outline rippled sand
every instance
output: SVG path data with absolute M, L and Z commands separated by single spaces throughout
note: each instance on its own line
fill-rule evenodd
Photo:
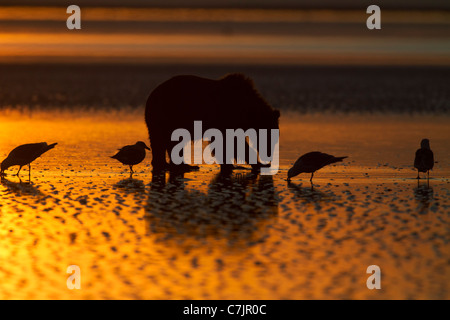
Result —
M 0 299 L 348 299 L 450 299 L 450 241 L 449 141 L 448 118 L 431 117 L 331 116 L 283 116 L 281 120 L 280 172 L 274 176 L 254 176 L 247 170 L 239 170 L 230 176 L 220 175 L 218 166 L 202 166 L 200 171 L 178 176 L 151 176 L 150 153 L 144 162 L 134 168 L 136 172 L 131 178 L 125 166 L 110 158 L 119 147 L 141 140 L 148 141 L 142 113 L 131 115 L 98 114 L 94 116 L 48 113 L 32 117 L 0 116 L 0 155 L 2 159 L 18 144 L 41 141 L 58 142 L 57 146 L 32 163 L 31 182 L 26 167 L 21 173 L 21 180 L 14 175 L 16 168 L 10 170 L 0 186 Z M 301 175 L 288 184 L 285 172 L 299 155 L 314 150 L 349 156 L 344 162 L 318 171 L 311 186 L 308 175 Z M 415 151 L 423 137 L 429 138 L 437 162 L 428 185 L 426 180 L 417 181 L 412 165 Z M 366 285 L 368 265 L 378 265 L 381 269 L 381 290 L 368 290 Z M 81 270 L 81 289 L 68 290 L 66 283 L 68 265 L 78 265 Z

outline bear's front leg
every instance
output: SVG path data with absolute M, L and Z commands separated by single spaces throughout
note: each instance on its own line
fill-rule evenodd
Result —
M 172 153 L 172 149 L 179 143 L 177 142 L 172 141 L 168 144 L 170 148 L 166 149 L 169 156 L 169 160 L 168 169 L 172 172 L 177 173 L 194 171 L 199 170 L 199 166 L 186 164 L 184 163 L 177 164 L 173 163 L 172 158 L 171 160 Z

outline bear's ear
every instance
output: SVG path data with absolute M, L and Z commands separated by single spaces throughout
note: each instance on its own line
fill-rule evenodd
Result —
M 280 115 L 280 111 L 278 110 L 274 110 L 273 113 L 273 115 L 275 119 L 279 119 Z

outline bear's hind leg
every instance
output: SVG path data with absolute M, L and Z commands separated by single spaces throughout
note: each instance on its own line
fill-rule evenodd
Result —
M 150 139 L 151 143 L 152 157 L 152 166 L 154 171 L 160 171 L 167 170 L 168 166 L 166 160 L 166 149 L 164 141 L 159 141 L 156 139 Z
M 233 171 L 235 168 L 236 167 L 232 164 L 222 164 L 221 163 L 220 168 L 221 173 L 229 173 L 233 172 Z

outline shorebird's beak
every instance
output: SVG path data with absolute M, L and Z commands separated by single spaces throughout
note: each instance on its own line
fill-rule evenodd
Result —
M 145 149 L 150 150 L 152 150 L 146 145 L 145 144 Z
M 291 181 L 291 177 L 293 176 L 292 173 L 292 168 L 288 170 L 287 177 L 287 181 Z

